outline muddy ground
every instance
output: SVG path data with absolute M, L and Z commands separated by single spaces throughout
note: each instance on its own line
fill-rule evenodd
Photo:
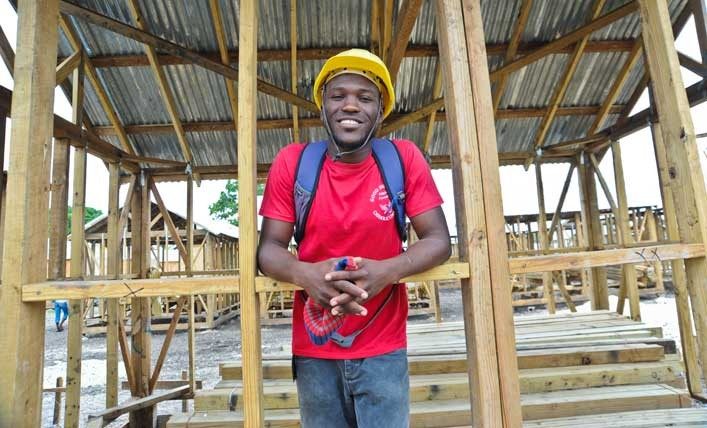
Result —
M 218 366 L 220 362 L 234 360 L 240 358 L 241 346 L 239 321 L 237 317 L 213 330 L 196 332 L 196 363 L 197 379 L 203 380 L 205 388 L 210 389 L 219 381 Z M 105 365 L 106 351 L 105 336 L 83 337 L 81 420 L 84 427 L 88 414 L 102 411 L 105 407 Z M 66 331 L 56 332 L 54 325 L 54 312 L 49 310 L 46 319 L 44 387 L 54 386 L 57 377 L 65 377 L 66 363 Z M 674 297 L 670 295 L 641 302 L 643 320 L 650 325 L 663 327 L 665 337 L 679 339 Z M 178 332 L 173 339 L 160 379 L 179 379 L 182 371 L 188 369 L 187 336 L 185 332 Z M 274 354 L 290 351 L 290 325 L 262 327 L 263 353 Z M 439 292 L 444 321 L 461 321 L 460 289 L 443 289 Z M 52 418 L 54 403 L 54 394 L 44 394 L 43 405 L 43 427 L 52 427 Z M 181 403 L 176 401 L 158 404 L 157 414 L 167 414 L 181 412 Z M 165 337 L 163 333 L 155 333 L 153 337 L 152 357 L 154 365 Z M 435 322 L 432 317 L 419 316 L 411 318 L 410 323 Z M 518 311 L 516 315 L 545 313 L 544 309 L 530 309 Z M 121 427 L 128 421 L 126 416 L 112 423 L 109 427 Z M 129 399 L 129 391 L 120 391 L 119 402 Z M 122 365 L 120 364 L 120 382 L 126 380 Z M 578 307 L 579 311 L 590 311 L 587 303 Z M 615 307 L 617 297 L 611 296 L 611 306 Z M 561 311 L 567 310 L 561 306 Z

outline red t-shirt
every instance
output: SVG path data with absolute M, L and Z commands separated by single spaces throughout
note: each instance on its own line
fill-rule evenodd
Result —
M 305 236 L 298 249 L 298 259 L 308 262 L 317 262 L 331 258 L 350 256 L 381 260 L 400 255 L 402 247 L 390 202 L 378 168 L 372 155 L 357 164 L 335 162 L 327 155 L 322 168 L 315 196 L 311 206 L 306 226 Z M 304 292 L 296 292 L 293 313 L 293 327 L 292 348 L 293 355 L 332 359 L 354 359 L 380 355 L 406 347 L 406 324 L 408 309 L 406 285 L 402 284 L 393 290 L 394 294 L 375 319 L 354 341 L 351 348 L 343 348 L 330 341 L 320 346 L 312 343 L 305 330 L 303 318 Z M 295 169 L 305 144 L 290 144 L 279 152 L 272 164 L 268 177 L 260 212 L 265 217 L 291 223 L 295 223 L 294 194 Z M 393 140 L 402 158 L 405 180 L 405 208 L 407 217 L 413 217 L 441 205 L 442 199 L 433 180 L 429 167 L 418 148 L 408 140 Z M 345 336 L 358 330 L 372 317 L 391 291 L 390 285 L 364 304 L 369 313 L 366 317 L 346 316 L 339 333 Z

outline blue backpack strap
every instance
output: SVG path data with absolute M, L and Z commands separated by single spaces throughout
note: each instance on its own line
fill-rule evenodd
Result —
M 407 232 L 405 218 L 406 214 L 405 209 L 405 177 L 402 159 L 395 144 L 391 140 L 385 139 L 374 139 L 372 142 L 372 153 L 380 172 L 394 212 L 396 224 L 400 238 L 403 242 L 407 240 Z
M 295 212 L 295 230 L 294 237 L 296 242 L 300 243 L 304 237 L 305 228 L 310 208 L 314 198 L 316 191 L 321 169 L 324 161 L 327 148 L 327 141 L 316 142 L 308 143 L 300 155 L 295 172 L 294 194 Z

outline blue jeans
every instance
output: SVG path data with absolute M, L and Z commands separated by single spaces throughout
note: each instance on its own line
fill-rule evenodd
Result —
M 409 428 L 409 383 L 407 353 L 404 348 L 384 355 L 363 359 L 341 360 L 330 360 L 313 358 L 295 357 L 294 365 L 300 410 L 302 428 L 340 428 L 350 427 L 373 428 L 377 427 L 394 428 Z
M 59 324 L 62 319 L 61 315 L 63 311 L 63 318 L 64 320 L 68 318 L 69 311 L 67 302 L 54 302 L 55 320 L 55 324 Z

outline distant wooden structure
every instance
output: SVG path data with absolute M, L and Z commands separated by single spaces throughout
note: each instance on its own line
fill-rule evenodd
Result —
M 342 2 L 290 1 L 290 19 L 281 3 L 254 0 L 195 2 L 112 0 L 101 2 L 54 0 L 10 0 L 18 9 L 17 56 L 0 36 L 1 57 L 14 74 L 14 91 L 0 89 L 0 120 L 12 114 L 10 159 L 3 199 L 3 258 L 0 327 L 0 426 L 40 426 L 45 301 L 69 296 L 73 313 L 81 313 L 84 299 L 106 299 L 106 410 L 90 417 L 90 426 L 102 426 L 128 412 L 131 427 L 154 427 L 156 402 L 193 397 L 196 391 L 195 305 L 199 295 L 240 293 L 242 345 L 242 409 L 226 415 L 226 422 L 241 413 L 243 427 L 260 427 L 274 419 L 264 389 L 260 331 L 261 293 L 296 288 L 258 275 L 255 257 L 257 243 L 256 182 L 265 175 L 276 152 L 289 141 L 320 139 L 325 135 L 308 92 L 323 59 L 348 47 L 364 47 L 380 54 L 392 72 L 400 102 L 379 133 L 416 140 L 434 168 L 453 168 L 460 258 L 407 280 L 413 282 L 461 279 L 464 326 L 460 331 L 469 395 L 462 400 L 467 423 L 486 428 L 518 428 L 528 416 L 519 362 L 522 346 L 512 319 L 511 275 L 540 273 L 549 311 L 554 314 L 553 272 L 584 268 L 593 310 L 608 310 L 607 266 L 620 266 L 631 318 L 641 324 L 635 263 L 670 262 L 675 287 L 687 388 L 671 392 L 655 418 L 679 417 L 688 397 L 704 399 L 703 382 L 707 375 L 707 198 L 689 106 L 706 100 L 707 31 L 704 0 L 584 0 L 561 2 L 546 0 L 381 0 Z M 577 173 L 581 197 L 581 220 L 586 249 L 554 253 L 547 221 L 539 222 L 539 254 L 509 257 L 501 201 L 499 164 L 535 165 L 539 218 L 547 218 L 542 175 L 544 163 L 565 162 Z M 193 181 L 237 177 L 239 181 L 239 275 L 202 275 L 194 269 Z M 631 233 L 620 138 L 649 125 L 652 130 L 668 234 L 654 243 L 636 243 Z M 106 271 L 109 278 L 86 279 L 82 246 L 72 246 L 70 279 L 63 279 L 69 149 L 74 149 L 72 197 L 75 233 L 82 234 L 87 152 L 102 158 L 109 170 Z M 183 278 L 149 278 L 151 193 L 162 206 L 157 181 L 185 180 L 187 238 L 174 240 L 185 266 Z M 189 368 L 186 385 L 156 391 L 168 342 L 155 366 L 151 366 L 150 297 L 178 296 L 177 304 L 187 307 Z M 78 426 L 80 412 L 81 319 L 69 320 L 65 426 Z M 132 186 L 130 203 L 132 224 L 131 278 L 121 278 L 121 215 L 118 198 L 121 183 Z M 690 17 L 694 17 L 703 58 L 696 60 L 676 52 L 674 40 Z M 582 414 L 603 396 L 599 390 L 573 396 L 575 406 L 541 414 L 544 419 Z M 610 201 L 616 248 L 604 242 L 597 186 Z M 51 115 L 56 84 L 72 98 L 72 121 Z M 118 404 L 119 349 L 133 400 Z M 623 410 L 642 409 L 649 392 L 626 389 Z M 128 338 L 117 301 L 130 297 L 132 332 Z M 598 166 L 610 151 L 615 173 L 613 192 Z M 704 78 L 685 89 L 680 73 L 681 64 Z M 632 110 L 647 87 L 651 96 L 650 108 L 632 115 Z M 562 333 L 560 318 L 550 318 L 550 336 Z M 206 415 L 202 426 L 219 424 L 220 413 Z M 446 423 L 428 414 L 425 424 Z M 561 217 L 561 202 L 552 219 Z
M 150 277 L 154 278 L 186 276 L 185 262 L 180 255 L 175 237 L 169 233 L 172 229 L 176 231 L 176 239 L 184 246 L 187 234 L 187 218 L 168 210 L 163 211 L 163 206 L 153 202 L 150 206 L 150 236 L 149 259 Z M 191 260 L 193 269 L 192 274 L 233 275 L 237 273 L 238 253 L 238 240 L 236 236 L 214 231 L 195 223 L 192 233 L 196 249 Z M 86 250 L 84 271 L 89 274 L 85 279 L 92 280 L 107 277 L 107 249 L 108 215 L 103 215 L 88 223 L 84 229 L 84 239 Z M 239 300 L 236 292 L 195 296 L 196 330 L 214 328 L 239 314 Z M 131 279 L 135 277 L 132 273 L 133 229 L 129 203 L 120 208 L 121 216 L 119 227 L 121 239 L 121 278 Z M 152 331 L 171 330 L 171 320 L 175 318 L 174 310 L 187 308 L 178 304 L 178 299 L 168 296 L 152 298 L 151 307 Z M 84 332 L 88 334 L 105 333 L 107 318 L 105 299 L 93 299 L 84 302 Z M 127 297 L 120 300 L 120 308 L 126 321 L 131 309 L 131 301 Z M 185 312 L 177 318 L 176 330 L 182 330 L 188 328 Z M 71 261 L 68 259 L 66 271 L 70 271 Z M 125 327 L 128 332 L 132 329 L 129 321 Z M 129 192 L 125 199 L 129 201 L 131 197 Z M 165 211 L 170 217 L 165 219 Z

